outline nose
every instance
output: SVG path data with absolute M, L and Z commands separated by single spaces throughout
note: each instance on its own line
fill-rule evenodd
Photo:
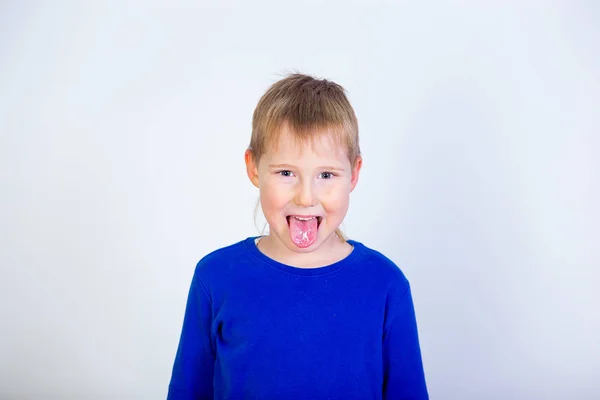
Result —
M 306 208 L 315 206 L 317 203 L 317 197 L 315 189 L 310 181 L 306 181 L 302 182 L 299 182 L 296 191 L 294 198 L 294 202 L 297 206 Z

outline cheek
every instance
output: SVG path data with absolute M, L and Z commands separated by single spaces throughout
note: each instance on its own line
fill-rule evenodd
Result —
M 280 208 L 284 206 L 288 202 L 285 190 L 275 185 L 265 185 L 261 186 L 260 193 L 260 197 L 262 206 L 264 211 L 276 211 Z
M 349 201 L 350 186 L 345 182 L 337 185 L 333 185 L 327 188 L 323 188 L 321 200 L 321 203 L 328 213 L 333 214 L 345 213 L 348 207 Z

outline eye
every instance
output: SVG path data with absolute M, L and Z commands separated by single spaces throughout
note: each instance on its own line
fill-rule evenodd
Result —
M 285 177 L 289 177 L 293 176 L 293 173 L 291 171 L 287 170 L 282 170 L 284 171 L 278 171 L 277 173 L 282 176 Z
M 322 179 L 330 179 L 334 177 L 335 175 L 333 173 L 329 172 L 324 172 L 320 174 L 320 175 Z

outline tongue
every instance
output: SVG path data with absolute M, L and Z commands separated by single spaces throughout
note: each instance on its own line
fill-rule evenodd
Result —
M 303 248 L 309 247 L 311 245 L 315 242 L 317 234 L 317 218 L 312 218 L 307 221 L 302 221 L 292 216 L 293 217 L 289 217 L 289 227 L 290 237 L 293 243 L 297 245 L 298 247 Z

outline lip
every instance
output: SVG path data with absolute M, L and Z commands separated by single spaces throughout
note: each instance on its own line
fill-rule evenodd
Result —
M 290 219 L 292 217 L 305 218 L 309 219 L 316 218 L 317 220 L 317 227 L 319 227 L 320 226 L 323 219 L 323 217 L 318 215 L 303 215 L 295 214 L 291 214 L 286 216 L 286 219 L 288 223 L 288 227 L 290 222 L 289 218 Z

